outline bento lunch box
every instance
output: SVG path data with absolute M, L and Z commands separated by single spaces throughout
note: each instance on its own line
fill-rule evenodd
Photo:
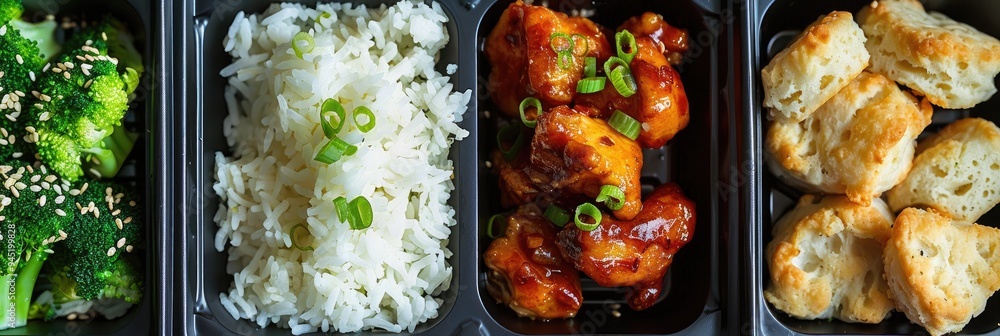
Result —
M 862 335 L 902 335 L 927 334 L 924 329 L 910 322 L 902 312 L 894 311 L 890 318 L 878 324 L 859 324 L 830 320 L 805 321 L 791 317 L 764 300 L 763 291 L 769 285 L 770 277 L 764 257 L 764 248 L 771 239 L 772 226 L 803 194 L 777 180 L 769 171 L 764 161 L 765 112 L 762 106 L 763 91 L 760 81 L 760 70 L 804 28 L 818 17 L 834 10 L 841 10 L 856 13 L 871 0 L 857 0 L 830 2 L 808 2 L 789 0 L 767 0 L 741 4 L 746 8 L 740 27 L 741 47 L 743 51 L 740 78 L 745 89 L 737 102 L 743 105 L 744 117 L 741 124 L 739 161 L 748 163 L 741 167 L 741 174 L 745 176 L 746 186 L 740 190 L 740 221 L 743 225 L 745 260 L 743 267 L 747 306 L 744 332 L 753 335 L 837 334 Z M 1000 36 L 1000 3 L 993 1 L 967 0 L 936 0 L 923 2 L 928 11 L 937 11 L 995 37 Z M 951 122 L 968 117 L 979 117 L 1000 123 L 1000 95 L 996 95 L 988 101 L 966 110 L 943 110 L 936 107 L 931 125 L 926 128 L 920 139 L 934 133 Z M 988 302 L 986 309 L 965 327 L 961 334 L 984 335 L 1000 335 L 1000 300 L 995 297 Z M 1000 216 L 1000 210 L 995 209 L 976 221 L 981 224 L 996 227 Z
M 594 9 L 593 21 L 613 28 L 629 17 L 650 11 L 662 14 L 670 24 L 689 30 L 691 49 L 679 69 L 690 104 L 691 124 L 663 149 L 644 152 L 643 191 L 665 182 L 676 182 L 697 205 L 697 224 L 693 240 L 677 254 L 664 284 L 665 293 L 658 304 L 643 312 L 631 312 L 623 302 L 624 290 L 597 287 L 592 281 L 584 281 L 584 305 L 574 319 L 543 322 L 520 318 L 489 295 L 485 287 L 486 268 L 481 257 L 490 242 L 485 233 L 486 221 L 500 211 L 498 182 L 486 164 L 495 145 L 496 120 L 486 116 L 492 107 L 485 84 L 491 70 L 482 51 L 483 42 L 511 0 L 448 0 L 438 1 L 450 19 L 446 26 L 451 40 L 441 54 L 438 67 L 443 74 L 447 64 L 458 64 L 458 71 L 450 77 L 457 90 L 472 90 L 473 96 L 461 125 L 471 136 L 452 145 L 451 158 L 455 164 L 455 189 L 449 202 L 457 211 L 458 223 L 452 230 L 448 248 L 455 253 L 449 260 L 454 273 L 450 288 L 439 296 L 444 301 L 438 317 L 416 327 L 415 335 L 612 334 L 716 335 L 730 332 L 739 323 L 738 238 L 736 188 L 722 188 L 731 177 L 725 167 L 737 149 L 729 128 L 738 126 L 729 98 L 737 83 L 732 78 L 731 28 L 736 19 L 726 1 L 700 0 L 652 1 L 630 0 L 548 0 L 547 7 L 568 13 L 575 9 Z M 225 272 L 227 253 L 214 250 L 214 235 L 218 227 L 212 219 L 220 203 L 213 189 L 216 151 L 230 152 L 221 131 L 225 107 L 221 98 L 226 82 L 218 72 L 233 60 L 223 50 L 222 39 L 238 12 L 260 13 L 272 2 L 264 0 L 193 0 L 173 4 L 175 79 L 178 88 L 176 126 L 185 129 L 175 151 L 177 166 L 174 201 L 184 209 L 173 230 L 177 239 L 172 263 L 174 285 L 165 289 L 175 297 L 162 334 L 219 335 L 288 335 L 291 331 L 274 327 L 260 328 L 251 321 L 233 319 L 219 302 L 219 294 L 228 290 L 233 277 Z M 354 1 L 372 6 L 393 1 Z M 313 6 L 318 1 L 302 1 Z

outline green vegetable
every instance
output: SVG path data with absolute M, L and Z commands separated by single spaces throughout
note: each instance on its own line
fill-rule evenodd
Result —
M 497 131 L 497 144 L 506 161 L 513 161 L 530 139 L 530 135 L 524 135 L 528 132 L 519 125 L 513 124 L 508 124 Z M 503 145 L 510 142 L 510 146 L 505 149 Z
M 633 140 L 634 140 L 639 136 L 641 126 L 639 122 L 630 116 L 617 109 L 609 120 L 609 125 L 623 135 Z
M 530 128 L 534 128 L 537 124 L 537 119 L 543 114 L 541 102 L 537 99 L 533 97 L 529 97 L 522 100 L 519 106 L 519 111 L 521 120 L 524 125 Z M 534 107 L 535 111 L 535 119 L 529 120 L 526 115 L 528 107 Z
M 328 98 L 323 103 L 320 110 L 321 125 L 325 136 L 330 139 L 334 138 L 344 126 L 346 119 L 346 111 L 343 107 L 336 99 Z M 332 118 L 336 116 L 336 120 Z
M 606 77 L 592 77 L 590 78 L 585 78 L 579 81 L 577 87 L 577 92 L 586 94 L 590 93 L 594 93 L 602 91 L 605 87 L 606 83 Z
M 60 197 L 53 186 L 57 185 L 61 188 L 69 187 L 69 182 L 58 178 L 44 166 L 35 166 L 21 161 L 11 160 L 0 163 L 12 168 L 4 171 L 3 182 L 13 188 L 0 188 L 0 215 L 4 218 L 0 223 L 0 245 L 2 249 L 0 256 L 0 288 L 5 294 L 0 296 L 0 305 L 6 312 L 0 326 L 0 330 L 24 326 L 27 321 L 33 291 L 43 265 L 53 252 L 53 245 L 66 238 L 74 219 L 74 208 L 72 202 Z M 13 311 L 7 311 L 8 307 L 13 307 Z
M 342 157 L 352 155 L 357 152 L 357 147 L 346 142 L 339 138 L 335 137 L 328 141 L 327 143 L 317 154 L 314 159 L 316 161 L 327 164 L 331 164 L 337 161 Z
M 124 159 L 133 146 L 137 136 L 126 133 L 120 126 L 133 92 L 137 88 L 142 68 L 141 57 L 135 49 L 128 34 L 118 28 L 120 24 L 112 19 L 107 19 L 101 23 L 90 27 L 76 34 L 66 43 L 67 51 L 45 69 L 35 85 L 35 91 L 39 93 L 38 98 L 33 97 L 26 124 L 38 131 L 37 150 L 41 160 L 67 180 L 76 181 L 86 172 L 97 178 L 112 177 L 119 170 Z
M 368 107 L 360 106 L 354 109 L 353 118 L 355 123 L 361 132 L 366 133 L 370 131 L 375 128 L 376 123 L 374 114 Z M 363 115 L 367 117 L 367 122 L 361 123 L 358 117 Z
M 500 236 L 504 234 L 504 231 L 506 227 L 507 220 L 505 216 L 501 214 L 497 214 L 490 217 L 487 223 L 486 231 L 488 238 L 495 239 Z M 500 226 L 500 233 L 494 233 L 494 223 L 497 223 L 498 219 Z
M 574 219 L 575 224 L 580 230 L 587 231 L 592 231 L 600 226 L 602 219 L 602 214 L 596 206 L 590 203 L 583 203 L 576 208 Z M 594 222 L 588 222 L 581 216 L 589 216 Z
M 66 280 L 52 285 L 56 303 L 78 300 L 113 299 L 135 304 L 141 300 L 142 292 L 141 275 L 135 267 L 120 260 L 135 252 L 136 246 L 143 244 L 143 234 L 142 213 L 134 190 L 111 182 L 81 181 L 76 184 L 69 194 L 78 194 L 74 200 L 68 202 L 75 212 L 75 218 L 65 229 L 69 234 L 65 241 L 56 245 L 49 265 L 55 277 L 64 276 Z M 77 204 L 84 212 L 77 210 Z
M 611 185 L 605 185 L 601 187 L 599 195 L 596 197 L 595 201 L 605 203 L 608 208 L 613 211 L 620 210 L 624 205 L 624 200 L 625 196 L 623 190 L 617 186 Z
M 623 31 L 616 33 L 616 38 L 615 36 L 617 56 L 625 61 L 626 64 L 630 64 L 637 52 L 637 47 L 635 37 L 627 30 L 623 30 Z
M 584 74 L 584 78 L 591 78 L 596 76 L 597 67 L 596 66 L 596 57 L 586 57 L 585 60 Z
M 546 209 L 543 215 L 557 226 L 561 227 L 565 226 L 569 221 L 571 217 L 569 212 L 555 205 L 549 205 Z
M 356 230 L 365 229 L 371 226 L 373 219 L 373 211 L 370 203 L 368 199 L 362 196 L 359 196 L 352 200 L 348 205 L 348 214 L 349 212 L 348 221 L 351 229 Z
M 626 98 L 630 97 L 636 93 L 637 87 L 633 77 L 628 68 L 624 67 L 618 67 L 613 70 L 609 76 L 614 87 L 620 95 Z
M 313 37 L 309 33 L 305 32 L 299 32 L 293 36 L 291 43 L 292 48 L 297 57 L 301 59 L 305 53 L 308 53 L 313 51 L 315 47 L 315 41 Z

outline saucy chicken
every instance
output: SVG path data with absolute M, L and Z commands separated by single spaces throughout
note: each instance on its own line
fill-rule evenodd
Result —
M 585 18 L 569 17 L 565 14 L 553 11 L 545 7 L 525 5 L 520 0 L 511 4 L 503 13 L 497 25 L 487 38 L 484 49 L 486 57 L 492 65 L 488 88 L 499 110 L 511 117 L 519 117 L 519 105 L 524 98 L 534 97 L 540 100 L 545 108 L 569 104 L 576 94 L 577 82 L 583 77 L 584 57 L 596 57 L 600 62 L 611 57 L 611 46 L 598 25 Z M 580 45 L 575 47 L 567 65 L 560 66 L 560 57 L 552 47 L 554 34 L 564 34 Z
M 661 15 L 649 12 L 646 12 L 641 15 L 630 18 L 618 28 L 618 31 L 629 30 L 635 37 L 644 36 L 649 37 L 655 41 L 659 49 L 666 57 L 670 64 L 675 65 L 679 65 L 683 59 L 683 55 L 688 49 L 688 44 L 689 38 L 686 30 L 677 28 L 670 25 Z
M 574 317 L 582 303 L 582 291 L 578 271 L 570 264 L 564 261 L 555 243 L 556 229 L 535 205 L 526 205 L 508 217 L 505 235 L 494 240 L 488 248 L 484 256 L 484 261 L 489 270 L 487 289 L 494 298 L 513 309 L 519 316 L 543 319 L 552 319 Z
M 673 183 L 658 186 L 643 203 L 640 179 L 643 166 L 643 148 L 661 148 L 690 122 L 688 101 L 680 76 L 672 66 L 681 64 L 688 45 L 687 31 L 669 25 L 661 16 L 650 12 L 629 19 L 618 27 L 621 38 L 586 18 L 574 17 L 517 1 L 505 9 L 494 29 L 485 40 L 484 53 L 492 68 L 487 87 L 496 106 L 509 120 L 497 136 L 498 148 L 490 157 L 499 185 L 501 207 L 518 211 L 509 216 L 505 235 L 492 241 L 483 257 L 487 268 L 487 289 L 492 296 L 521 316 L 539 320 L 574 317 L 584 301 L 579 273 L 593 278 L 600 287 L 626 287 L 626 300 L 633 310 L 648 309 L 662 296 L 663 280 L 676 252 L 691 240 L 695 224 L 695 204 Z M 518 130 L 517 140 L 511 140 L 510 130 Z
M 559 106 L 539 116 L 537 127 L 530 146 L 530 165 L 525 169 L 534 184 L 548 191 L 560 191 L 571 194 L 582 194 L 594 199 L 600 194 L 602 185 L 618 186 L 624 193 L 623 207 L 612 212 L 618 219 L 629 220 L 637 215 L 641 207 L 641 196 L 640 173 L 642 166 L 642 151 L 636 143 L 615 130 L 603 120 L 590 117 L 565 106 Z
M 636 94 L 625 99 L 612 85 L 605 86 L 604 90 L 591 94 L 580 94 L 576 100 L 575 108 L 586 111 L 591 115 L 605 119 L 610 118 L 616 110 L 620 110 L 643 124 L 637 140 L 643 148 L 659 148 L 663 146 L 688 124 L 690 118 L 687 97 L 679 75 L 671 66 L 652 38 L 643 36 L 636 37 L 637 53 L 630 66 L 638 89 Z
M 606 217 L 596 229 L 588 232 L 568 224 L 558 235 L 558 245 L 564 258 L 600 285 L 607 287 L 630 286 L 625 296 L 631 309 L 643 310 L 655 303 L 660 294 L 664 276 L 673 259 L 674 254 L 691 239 L 695 228 L 695 204 L 685 196 L 677 185 L 670 183 L 658 187 L 643 204 L 642 211 L 632 220 L 624 221 Z

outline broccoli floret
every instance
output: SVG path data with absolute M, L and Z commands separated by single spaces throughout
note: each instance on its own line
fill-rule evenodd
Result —
M 85 299 L 78 294 L 78 284 L 73 278 L 69 277 L 65 267 L 58 269 L 47 267 L 46 271 L 52 274 L 49 278 L 51 289 L 43 292 L 29 308 L 29 319 L 40 319 L 49 320 L 74 314 L 86 314 L 92 311 L 111 319 L 124 315 L 128 308 L 140 302 L 142 295 L 142 277 L 133 260 L 122 257 L 115 260 L 112 270 L 105 276 L 106 282 L 103 290 L 97 299 Z M 55 263 L 51 261 L 48 265 Z
M 109 43 L 104 38 L 110 32 L 116 35 L 109 22 L 77 33 L 67 47 L 81 42 L 81 47 L 71 49 L 43 72 L 35 87 L 39 95 L 29 110 L 28 126 L 33 126 L 38 134 L 37 151 L 41 159 L 63 177 L 71 181 L 76 181 L 84 174 L 83 161 L 92 162 L 94 169 L 86 169 L 95 178 L 111 177 L 118 171 L 134 142 L 134 138 L 123 133 L 111 139 L 104 140 L 113 135 L 115 128 L 120 126 L 129 102 L 129 95 L 138 83 L 138 76 L 134 70 L 118 73 L 119 60 L 108 55 Z M 106 155 L 109 148 L 127 149 L 115 155 Z
M 6 24 L 9 21 L 15 19 L 19 19 L 23 13 L 23 6 L 21 0 L 0 0 L 0 25 Z
M 136 304 L 141 298 L 141 277 L 136 269 L 126 262 L 118 261 L 132 253 L 137 245 L 142 243 L 141 213 L 133 190 L 110 182 L 88 181 L 78 185 L 80 192 L 74 204 L 85 212 L 78 211 L 75 220 L 66 226 L 67 238 L 56 246 L 49 265 L 53 271 L 53 292 L 57 302 L 77 300 L 117 299 Z M 67 281 L 57 281 L 60 273 Z
M 47 61 L 58 55 L 61 50 L 61 46 L 55 38 L 55 33 L 59 26 L 52 16 L 43 21 L 32 24 L 19 19 L 11 20 L 10 24 L 19 31 L 23 37 L 36 42 L 43 60 Z
M 17 160 L 0 162 L 0 176 L 4 176 L 0 192 L 0 244 L 4 251 L 0 255 L 0 263 L 3 275 L 0 279 L 0 289 L 13 295 L 0 295 L 0 306 L 5 308 L 4 320 L 0 324 L 0 330 L 19 327 L 26 324 L 33 291 L 43 265 L 53 252 L 53 245 L 67 238 L 66 229 L 74 219 L 71 203 L 62 194 L 70 188 L 70 183 L 53 175 L 41 164 L 32 165 Z M 15 308 L 11 312 L 7 307 Z

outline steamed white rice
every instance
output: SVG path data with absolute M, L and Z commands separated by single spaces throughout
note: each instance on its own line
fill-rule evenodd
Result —
M 221 303 L 234 318 L 248 319 L 263 327 L 273 324 L 291 329 L 293 334 L 321 331 L 351 332 L 377 328 L 394 332 L 413 331 L 416 325 L 437 316 L 442 301 L 434 297 L 449 288 L 453 270 L 445 260 L 452 255 L 446 247 L 456 211 L 447 204 L 453 185 L 453 164 L 447 157 L 451 143 L 469 135 L 457 125 L 466 109 L 472 92 L 455 92 L 447 77 L 434 70 L 439 51 L 447 44 L 446 17 L 439 5 L 403 1 L 393 6 L 374 9 L 337 4 L 320 4 L 314 9 L 295 4 L 273 5 L 261 15 L 238 14 L 223 43 L 235 61 L 220 72 L 230 83 L 225 92 L 228 113 L 222 129 L 234 154 L 230 158 L 218 152 L 215 189 L 222 201 L 215 220 L 219 227 L 215 241 L 216 249 L 229 251 L 227 270 L 235 278 L 229 291 L 220 295 Z M 312 160 L 326 141 L 319 120 L 319 107 L 326 98 L 339 99 L 350 116 L 339 137 L 359 147 L 356 154 L 329 165 Z M 337 218 L 333 199 L 342 196 L 349 200 L 363 195 L 374 208 L 374 223 L 366 230 L 352 230 Z M 376 114 L 376 128 L 366 134 L 358 131 L 349 113 L 363 104 Z M 300 31 L 310 32 L 315 38 L 315 49 L 299 59 L 290 47 L 291 38 Z M 309 230 L 295 229 L 298 245 L 314 247 L 311 252 L 293 248 L 290 230 L 300 223 Z

